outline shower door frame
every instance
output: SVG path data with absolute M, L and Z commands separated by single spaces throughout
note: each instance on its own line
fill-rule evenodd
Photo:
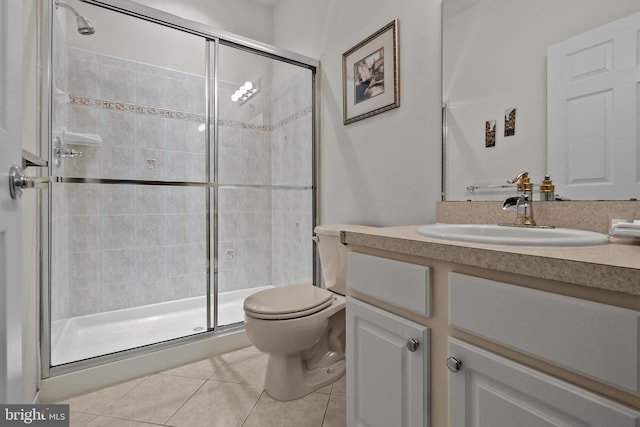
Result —
M 319 205 L 319 176 L 318 112 L 319 104 L 317 75 L 320 64 L 317 60 L 261 42 L 216 29 L 207 25 L 186 19 L 127 0 L 79 0 L 86 3 L 200 37 L 205 40 L 205 138 L 208 161 L 206 166 L 207 184 L 207 266 L 206 300 L 207 308 L 207 331 L 145 346 L 51 367 L 51 268 L 50 257 L 52 252 L 50 218 L 52 210 L 50 191 L 41 192 L 41 206 L 40 237 L 41 245 L 40 328 L 41 378 L 48 378 L 158 350 L 185 344 L 242 327 L 242 324 L 218 326 L 218 191 L 220 187 L 237 187 L 219 184 L 218 177 L 219 118 L 218 69 L 219 46 L 223 45 L 307 69 L 311 71 L 312 109 L 311 116 L 312 124 L 312 183 L 310 187 L 290 187 L 298 190 L 312 190 L 312 226 L 317 225 Z M 53 37 L 54 0 L 42 1 L 38 11 L 39 27 L 41 31 L 38 59 L 40 109 L 39 114 L 40 126 L 39 131 L 41 155 L 49 160 L 49 167 L 43 170 L 49 177 L 52 163 L 50 143 L 52 136 Z M 162 181 L 119 180 L 105 179 L 80 179 L 56 177 L 51 181 L 63 183 L 68 182 L 123 183 L 150 185 L 206 185 L 197 183 L 174 183 Z M 315 245 L 312 248 L 313 283 L 320 283 L 319 262 Z M 268 185 L 255 187 L 279 189 L 288 187 Z M 212 302 L 215 309 L 212 317 Z M 212 133 L 212 123 L 216 129 Z

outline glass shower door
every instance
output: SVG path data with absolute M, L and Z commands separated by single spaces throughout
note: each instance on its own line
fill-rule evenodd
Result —
M 92 35 L 79 35 L 65 8 L 56 9 L 53 24 L 53 85 L 51 167 L 53 182 L 50 188 L 51 251 L 50 272 L 50 365 L 55 366 L 207 331 L 207 293 L 209 278 L 209 147 L 205 130 L 206 104 L 206 39 L 76 1 L 68 1 L 93 22 L 97 32 Z
M 131 11 L 98 2 L 106 8 L 75 0 L 65 2 L 91 21 L 96 33 L 81 36 L 67 7 L 54 10 L 53 1 L 47 6 L 53 14 L 51 67 L 50 146 L 47 259 L 48 285 L 43 292 L 43 357 L 45 376 L 125 357 L 120 355 L 76 365 L 76 362 L 208 332 L 227 331 L 242 325 L 244 297 L 262 289 L 314 280 L 313 225 L 315 221 L 314 116 L 315 64 L 308 58 L 270 48 L 236 38 L 218 39 L 217 32 L 130 2 Z
M 217 325 L 222 326 L 243 321 L 243 300 L 252 293 L 265 289 L 297 283 L 313 283 L 313 267 L 314 251 L 312 237 L 315 218 L 314 202 L 313 75 L 310 69 L 246 51 L 221 43 L 218 56 L 217 109 L 218 131 L 214 181 L 217 218 L 215 224 L 218 239 L 216 251 L 217 273 L 215 282 L 218 298 Z

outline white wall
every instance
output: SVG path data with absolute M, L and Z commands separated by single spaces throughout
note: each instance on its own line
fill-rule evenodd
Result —
M 273 21 L 273 44 L 278 47 L 316 59 L 320 59 L 324 44 L 325 28 L 330 7 L 326 2 L 307 0 L 281 0 L 274 6 Z M 287 79 L 290 75 L 295 73 L 295 68 L 287 64 L 275 64 L 274 69 L 274 86 Z M 314 19 L 305 19 L 304 16 L 312 16 Z
M 435 221 L 435 202 L 440 199 L 441 71 L 440 0 L 408 0 L 400 2 L 354 0 L 346 2 L 333 0 L 330 4 L 321 49 L 323 95 L 322 121 L 323 161 L 322 199 L 325 223 L 354 223 L 381 226 L 428 223 Z M 342 117 L 342 54 L 395 18 L 399 19 L 399 41 L 401 93 L 400 107 L 364 120 L 345 126 Z
M 167 12 L 181 17 L 206 24 L 218 29 L 266 43 L 272 43 L 272 24 L 273 10 L 265 5 L 258 2 L 235 0 L 134 0 L 135 2 Z
M 259 2 L 240 0 L 133 0 L 138 3 L 161 10 L 194 21 L 206 24 L 216 29 L 265 43 L 272 44 L 273 20 L 273 9 Z M 263 89 L 271 84 L 271 65 L 262 58 L 236 51 L 231 52 L 229 47 L 222 47 L 220 53 L 220 80 L 241 84 L 248 80 L 255 83 L 259 81 Z M 200 51 L 189 53 L 189 60 L 200 59 Z M 163 65 L 158 62 L 149 62 L 154 64 Z
M 284 49 L 314 58 L 319 59 L 324 49 L 329 15 L 334 6 L 334 1 L 325 2 L 310 0 L 280 0 L 274 8 L 273 23 L 273 44 Z
M 97 31 L 92 35 L 80 35 L 76 30 L 75 19 L 64 20 L 71 12 L 63 8 L 58 8 L 55 12 L 60 20 L 68 45 L 87 50 L 147 64 L 151 64 L 197 75 L 204 75 L 205 66 L 204 62 L 205 48 L 205 42 L 199 37 L 185 33 L 121 14 L 110 11 L 100 7 L 74 1 L 68 1 L 80 14 L 87 17 Z
M 441 97 L 440 74 L 440 0 L 391 2 L 380 0 L 367 1 L 363 0 L 319 2 L 310 0 L 282 0 L 276 9 L 274 31 L 274 44 L 321 60 L 322 110 L 321 142 L 322 146 L 321 221 L 328 223 L 354 223 L 382 226 L 426 223 L 435 221 L 435 203 L 440 197 L 440 101 Z M 342 54 L 395 18 L 399 19 L 399 39 L 401 94 L 400 108 L 345 126 L 342 120 Z
M 61 23 L 66 30 L 65 35 L 69 45 L 96 52 L 203 76 L 205 67 L 204 61 L 205 47 L 204 40 L 199 37 L 134 18 L 75 0 L 65 0 L 81 14 L 88 18 L 96 30 L 95 34 L 86 37 L 77 33 L 73 16 L 67 9 L 60 8 L 56 11 Z M 198 0 L 177 1 L 173 0 L 134 0 L 135 2 L 194 21 L 204 23 L 214 28 L 267 43 L 272 43 L 272 9 L 260 4 L 245 1 L 227 0 L 206 1 Z M 232 61 L 228 60 L 228 54 L 221 53 L 221 67 L 220 71 L 222 80 L 240 83 L 250 79 L 256 81 L 258 77 L 267 75 L 264 62 L 246 54 L 235 54 Z M 270 75 L 263 80 L 270 83 Z

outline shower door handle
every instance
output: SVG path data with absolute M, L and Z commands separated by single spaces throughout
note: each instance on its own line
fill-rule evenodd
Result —
M 37 188 L 41 189 L 47 187 L 49 180 L 45 177 L 27 177 L 21 167 L 16 165 L 11 165 L 9 173 L 9 189 L 11 198 L 16 200 L 21 198 L 24 189 L 33 188 Z

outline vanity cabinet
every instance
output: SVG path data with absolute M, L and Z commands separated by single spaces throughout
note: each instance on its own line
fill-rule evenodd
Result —
M 454 338 L 449 338 L 449 356 L 460 362 L 459 371 L 449 373 L 449 427 L 503 427 L 526 426 L 637 427 L 640 420 L 640 413 L 636 411 L 540 372 L 517 363 Z
M 348 298 L 346 311 L 347 349 L 347 427 L 412 427 L 429 425 L 427 392 L 429 385 L 428 375 L 429 369 L 429 328 L 390 313 L 352 298 Z
M 622 304 L 610 295 L 598 295 L 589 300 L 578 284 L 571 289 L 564 283 L 512 274 L 414 255 L 403 257 L 393 252 L 359 246 L 349 252 L 347 314 L 347 427 L 423 427 L 540 427 L 555 426 L 640 427 L 640 312 L 633 303 Z M 411 340 L 420 341 L 417 349 Z M 555 287 L 563 287 L 563 296 Z
M 429 391 L 430 331 L 428 327 L 348 296 L 346 310 L 347 356 L 347 427 L 421 427 L 430 425 L 429 408 Z M 429 267 L 356 253 L 349 253 L 349 270 L 348 283 L 349 289 L 377 300 L 423 316 L 428 316 L 430 306 Z

